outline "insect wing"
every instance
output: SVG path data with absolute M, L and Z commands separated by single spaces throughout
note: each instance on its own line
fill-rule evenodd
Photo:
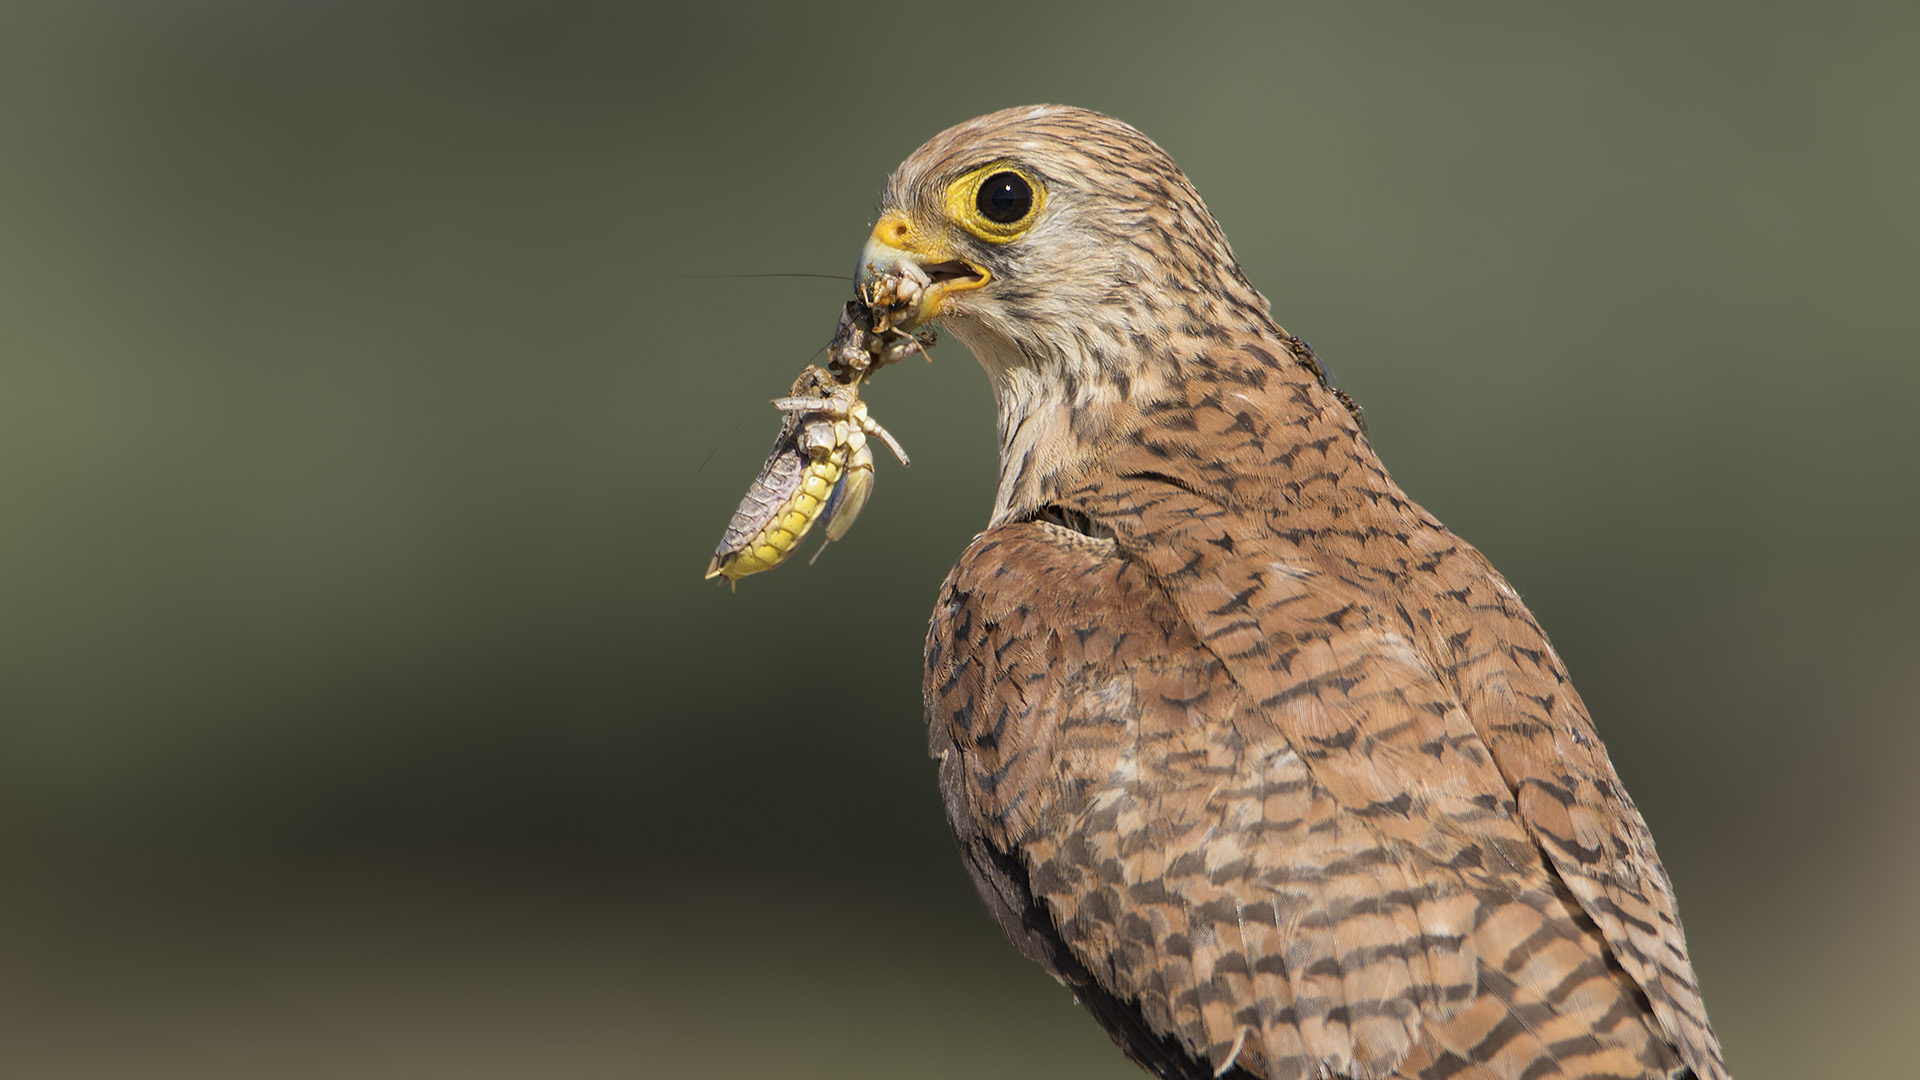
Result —
M 826 522 L 826 533 L 829 541 L 837 541 L 846 534 L 863 509 L 873 489 L 874 477 L 873 457 L 870 450 L 863 446 L 852 455 L 839 482 L 828 500 L 823 512 Z

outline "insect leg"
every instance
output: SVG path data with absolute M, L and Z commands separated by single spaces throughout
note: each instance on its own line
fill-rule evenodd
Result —
M 910 460 L 900 443 L 880 425 L 862 411 L 853 417 L 862 431 L 880 439 L 890 450 L 903 466 L 910 466 Z M 868 451 L 868 460 L 871 461 L 871 453 Z

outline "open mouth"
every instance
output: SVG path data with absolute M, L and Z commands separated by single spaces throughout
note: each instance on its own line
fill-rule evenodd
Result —
M 950 260 L 937 263 L 923 264 L 919 267 L 927 276 L 932 284 L 955 282 L 979 283 L 985 281 L 982 273 L 966 262 L 959 260 Z

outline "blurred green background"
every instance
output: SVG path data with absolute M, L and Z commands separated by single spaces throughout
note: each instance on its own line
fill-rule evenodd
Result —
M 883 378 L 867 398 L 915 457 L 911 473 L 882 460 L 876 498 L 844 544 L 727 592 L 699 574 L 779 423 L 767 404 L 830 333 L 846 284 L 710 274 L 849 273 L 888 171 L 927 136 L 976 113 L 1040 100 L 1084 104 L 1128 119 L 1169 148 L 1211 203 L 1255 282 L 1367 409 L 1376 445 L 1405 487 L 1505 570 L 1554 636 L 1662 846 L 1727 1056 L 1742 1079 L 1905 1074 L 1919 958 L 1920 559 L 1920 380 L 1910 322 L 1920 290 L 1920 9 L 1910 5 L 1222 6 L 1171 14 L 1163 4 L 769 6 L 156 1 L 7 5 L 0 36 L 0 1075 L 27 1077 L 1134 1077 L 1063 992 L 1006 946 L 978 907 L 944 835 L 918 706 L 918 655 L 936 585 L 987 514 L 995 465 L 987 384 L 956 343 Z

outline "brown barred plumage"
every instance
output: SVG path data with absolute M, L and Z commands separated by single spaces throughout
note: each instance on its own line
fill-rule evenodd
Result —
M 989 530 L 973 541 L 943 586 L 926 643 L 925 705 L 949 820 L 981 894 L 1014 943 L 1068 985 L 1134 1060 L 1163 1078 L 1471 1078 L 1727 1076 L 1691 970 L 1669 881 L 1558 657 L 1511 587 L 1482 556 L 1400 492 L 1311 355 L 1272 320 L 1198 195 L 1161 149 L 1124 124 L 1083 110 L 1041 106 L 983 116 L 935 137 L 895 172 L 861 271 L 869 277 L 906 258 L 930 269 L 933 283 L 907 327 L 937 318 L 980 357 L 998 396 L 1003 471 Z M 955 218 L 955 179 L 1002 164 L 1044 187 L 1045 206 L 1015 239 L 987 238 Z

